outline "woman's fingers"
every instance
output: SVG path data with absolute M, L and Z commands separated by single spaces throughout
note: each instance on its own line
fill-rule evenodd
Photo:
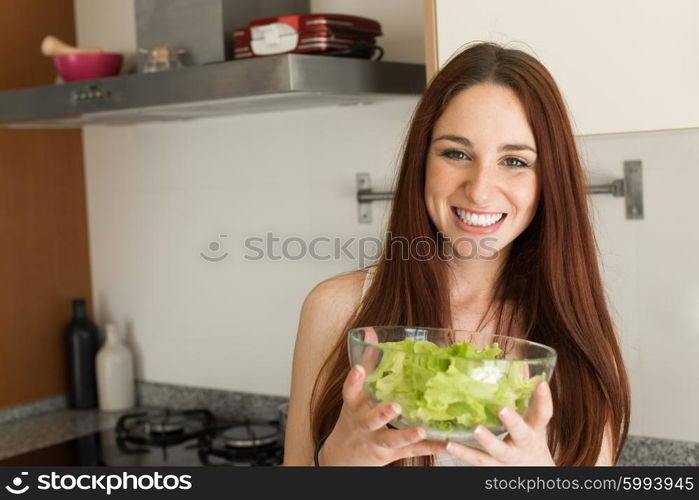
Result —
M 486 466 L 487 465 L 501 465 L 499 461 L 487 453 L 477 449 L 454 442 L 449 442 L 446 451 L 450 454 L 472 465 Z
M 378 431 L 376 440 L 382 447 L 395 449 L 405 447 L 423 440 L 426 438 L 426 432 L 420 428 L 413 428 L 401 430 L 386 429 Z
M 395 403 L 385 403 L 373 409 L 367 413 L 364 422 L 366 430 L 375 431 L 383 428 L 394 418 L 400 414 L 401 409 L 399 404 Z
M 367 327 L 365 328 L 364 329 L 364 338 L 365 342 L 374 344 L 378 343 L 378 336 L 374 328 L 372 327 Z
M 500 462 L 507 462 L 511 455 L 511 446 L 497 437 L 488 429 L 482 426 L 478 426 L 473 433 L 474 437 L 487 453 Z
M 446 452 L 447 441 L 435 441 L 426 439 L 426 433 L 424 429 L 417 427 L 401 430 L 386 429 L 379 432 L 377 440 L 384 448 L 390 449 L 394 454 L 393 460 L 418 456 L 433 455 Z
M 378 337 L 373 327 L 368 327 L 364 329 L 364 342 L 370 345 L 365 345 L 361 357 L 360 364 L 370 373 L 376 368 L 381 358 L 383 352 L 381 348 L 374 345 L 378 343 Z
M 503 423 L 508 432 L 509 439 L 519 446 L 528 446 L 534 437 L 534 433 L 532 428 L 527 423 L 514 409 L 507 407 L 503 407 L 498 414 L 500 419 Z M 482 436 L 486 432 L 481 432 Z M 483 429 L 488 433 L 487 429 Z
M 360 409 L 365 400 L 363 383 L 365 375 L 365 371 L 363 367 L 359 365 L 355 365 L 350 370 L 343 384 L 342 394 L 344 402 L 350 409 L 355 410 Z
M 528 409 L 526 419 L 527 423 L 531 426 L 534 431 L 544 431 L 553 415 L 553 402 L 550 387 L 546 381 L 542 381 L 537 386 L 535 392 L 533 405 Z
M 403 447 L 398 450 L 398 458 L 406 458 L 416 456 L 436 455 L 437 454 L 446 453 L 447 442 L 443 441 L 423 440 L 416 443 Z

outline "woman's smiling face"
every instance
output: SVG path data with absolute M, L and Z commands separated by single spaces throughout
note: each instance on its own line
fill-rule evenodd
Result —
M 523 107 L 515 93 L 507 87 L 493 84 L 477 84 L 454 96 L 435 124 L 427 155 L 425 196 L 428 213 L 438 229 L 453 242 L 457 241 L 460 256 L 477 256 L 473 248 L 478 248 L 478 255 L 493 257 L 493 251 L 504 251 L 526 228 L 534 217 L 539 199 L 539 168 L 536 164 L 536 144 Z

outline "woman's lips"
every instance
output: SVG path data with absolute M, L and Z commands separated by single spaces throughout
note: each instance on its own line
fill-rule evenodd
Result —
M 508 214 L 504 213 L 501 219 L 496 223 L 487 227 L 475 226 L 470 225 L 461 220 L 461 218 L 457 215 L 456 211 L 456 207 L 451 207 L 451 212 L 454 219 L 458 227 L 464 231 L 473 234 L 479 234 L 479 235 L 492 233 L 498 230 L 506 218 Z

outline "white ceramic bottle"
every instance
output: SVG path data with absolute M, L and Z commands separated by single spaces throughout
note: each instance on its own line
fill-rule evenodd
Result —
M 135 385 L 133 356 L 128 348 L 120 339 L 115 325 L 110 323 L 105 326 L 105 343 L 96 354 L 96 372 L 99 407 L 104 411 L 115 411 L 129 409 L 135 405 Z

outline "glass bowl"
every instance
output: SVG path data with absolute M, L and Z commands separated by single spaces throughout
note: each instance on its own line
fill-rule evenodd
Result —
M 473 442 L 472 431 L 479 423 L 497 435 L 507 431 L 496 413 L 505 405 L 524 416 L 538 382 L 550 380 L 556 363 L 557 355 L 555 350 L 543 344 L 504 335 L 438 328 L 395 326 L 374 326 L 351 329 L 348 333 L 348 348 L 351 365 L 360 364 L 366 371 L 365 390 L 370 401 L 375 405 L 393 401 L 401 405 L 401 414 L 390 422 L 391 426 L 398 429 L 420 427 L 425 429 L 428 439 Z

